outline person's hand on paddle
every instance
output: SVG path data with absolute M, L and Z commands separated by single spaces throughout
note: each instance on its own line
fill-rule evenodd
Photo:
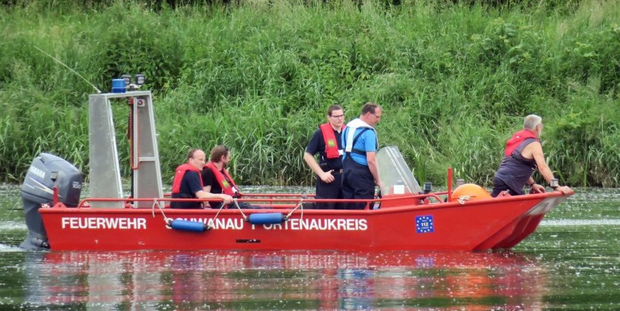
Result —
M 221 194 L 221 197 L 219 198 L 223 199 L 224 204 L 229 204 L 233 202 L 233 197 L 229 195 L 225 194 Z
M 567 186 L 559 186 L 554 190 L 556 191 L 560 191 L 565 194 L 568 194 L 573 192 L 573 190 Z
M 320 176 L 321 180 L 326 183 L 330 183 L 334 181 L 335 179 L 333 175 L 332 176 L 333 169 L 326 172 L 323 172 Z
M 546 191 L 545 187 L 539 184 L 535 183 L 531 185 L 531 193 L 542 193 L 546 192 Z
M 375 180 L 375 184 L 379 189 L 379 190 L 383 189 L 383 185 L 382 182 L 381 182 L 377 180 Z

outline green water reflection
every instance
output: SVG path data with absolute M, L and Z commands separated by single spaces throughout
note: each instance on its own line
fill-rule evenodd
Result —
M 416 307 L 465 307 L 469 310 L 494 308 L 515 310 L 528 309 L 541 305 L 549 276 L 535 258 L 514 253 L 425 253 L 405 252 L 383 253 L 303 252 L 135 252 L 97 253 L 56 252 L 52 253 L 10 253 L 5 258 L 4 274 L 13 278 L 1 278 L 8 288 L 2 292 L 4 304 L 32 309 L 70 307 L 90 309 L 190 310 L 201 309 L 247 309 L 251 310 L 296 309 L 366 309 Z
M 258 310 L 374 309 L 481 310 L 620 310 L 620 189 L 577 189 L 577 194 L 549 214 L 536 232 L 510 252 L 492 253 L 391 252 L 385 253 L 311 252 L 232 252 L 214 251 L 192 252 L 136 252 L 90 253 L 71 252 L 27 253 L 14 248 L 23 240 L 26 231 L 17 187 L 3 185 L 0 189 L 0 310 L 201 310 L 205 309 Z

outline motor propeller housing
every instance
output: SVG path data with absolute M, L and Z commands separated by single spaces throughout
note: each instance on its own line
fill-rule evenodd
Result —
M 48 204 L 52 205 L 54 193 L 54 186 L 58 187 L 58 193 L 59 201 L 69 207 L 76 207 L 79 203 L 83 180 L 82 173 L 69 162 L 52 154 L 42 153 L 35 158 L 29 168 L 21 188 L 21 195 L 24 206 L 26 224 L 28 228 L 28 235 L 20 247 L 30 250 L 45 249 L 50 247 L 47 241 L 47 235 L 39 211 L 41 204 Z

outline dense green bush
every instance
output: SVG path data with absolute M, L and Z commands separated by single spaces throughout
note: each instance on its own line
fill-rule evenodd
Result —
M 195 1 L 156 3 L 144 1 L 63 2 L 15 1 L 0 11 L 0 106 L 0 179 L 19 183 L 32 159 L 40 152 L 50 152 L 66 158 L 87 173 L 88 169 L 88 94 L 95 90 L 86 82 L 39 51 L 37 47 L 66 63 L 103 91 L 110 89 L 111 79 L 126 73 L 145 73 L 155 98 L 160 155 L 166 184 L 170 181 L 174 167 L 183 161 L 188 148 L 198 147 L 209 150 L 216 144 L 225 144 L 233 149 L 233 173 L 242 184 L 310 184 L 313 178 L 301 157 L 306 144 L 332 102 L 344 105 L 348 119 L 354 118 L 365 101 L 374 101 L 384 106 L 384 118 L 378 128 L 381 145 L 398 145 L 420 180 L 444 184 L 447 166 L 453 167 L 458 177 L 488 185 L 501 159 L 504 141 L 521 126 L 523 117 L 533 112 L 545 118 L 544 146 L 550 165 L 563 182 L 579 186 L 619 186 L 620 170 L 618 92 L 620 85 L 620 4 L 614 1 L 421 1 L 315 1 L 256 0 L 243 2 Z M 127 175 L 126 105 L 114 106 L 123 173 Z

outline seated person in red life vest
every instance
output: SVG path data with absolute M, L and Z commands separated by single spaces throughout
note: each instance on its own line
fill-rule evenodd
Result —
M 523 129 L 515 134 L 507 141 L 503 159 L 494 177 L 494 187 L 491 195 L 495 197 L 506 190 L 511 195 L 524 195 L 523 186 L 528 185 L 531 189 L 530 193 L 540 193 L 545 192 L 545 186 L 536 183 L 532 177 L 533 172 L 538 169 L 543 178 L 549 183 L 554 179 L 553 173 L 546 163 L 539 137 L 543 129 L 542 118 L 536 115 L 529 115 L 525 118 Z M 573 191 L 569 187 L 565 186 L 557 186 L 554 190 L 560 191 L 566 194 Z
M 219 195 L 223 194 L 235 198 L 240 198 L 241 194 L 238 187 L 226 169 L 230 161 L 231 157 L 229 149 L 223 145 L 217 145 L 211 150 L 210 157 L 210 161 L 202 168 L 202 181 L 204 185 L 204 191 Z M 239 207 L 243 209 L 261 209 L 262 207 L 250 205 L 249 203 L 243 202 L 238 202 Z M 210 204 L 212 208 L 221 208 L 221 201 L 211 201 Z M 227 208 L 236 208 L 236 205 L 230 204 Z
M 341 189 L 343 168 L 342 163 L 343 148 L 341 136 L 341 132 L 344 127 L 344 112 L 341 106 L 337 105 L 333 105 L 328 108 L 327 115 L 328 122 L 320 125 L 319 129 L 315 131 L 305 150 L 304 159 L 313 172 L 317 175 L 316 182 L 316 199 L 342 199 L 343 197 Z M 316 206 L 321 209 L 341 209 L 341 204 L 334 202 L 317 203 Z M 317 152 L 319 155 L 319 163 L 314 159 Z
M 187 159 L 187 163 L 181 165 L 176 169 L 172 187 L 171 198 L 187 198 L 210 199 L 218 199 L 222 200 L 227 204 L 232 202 L 232 198 L 233 197 L 221 194 L 214 194 L 204 191 L 201 176 L 200 176 L 202 167 L 205 163 L 205 154 L 202 150 L 196 149 L 191 149 L 188 154 Z M 203 202 L 179 202 L 171 201 L 171 208 L 190 209 L 196 209 L 203 208 Z

